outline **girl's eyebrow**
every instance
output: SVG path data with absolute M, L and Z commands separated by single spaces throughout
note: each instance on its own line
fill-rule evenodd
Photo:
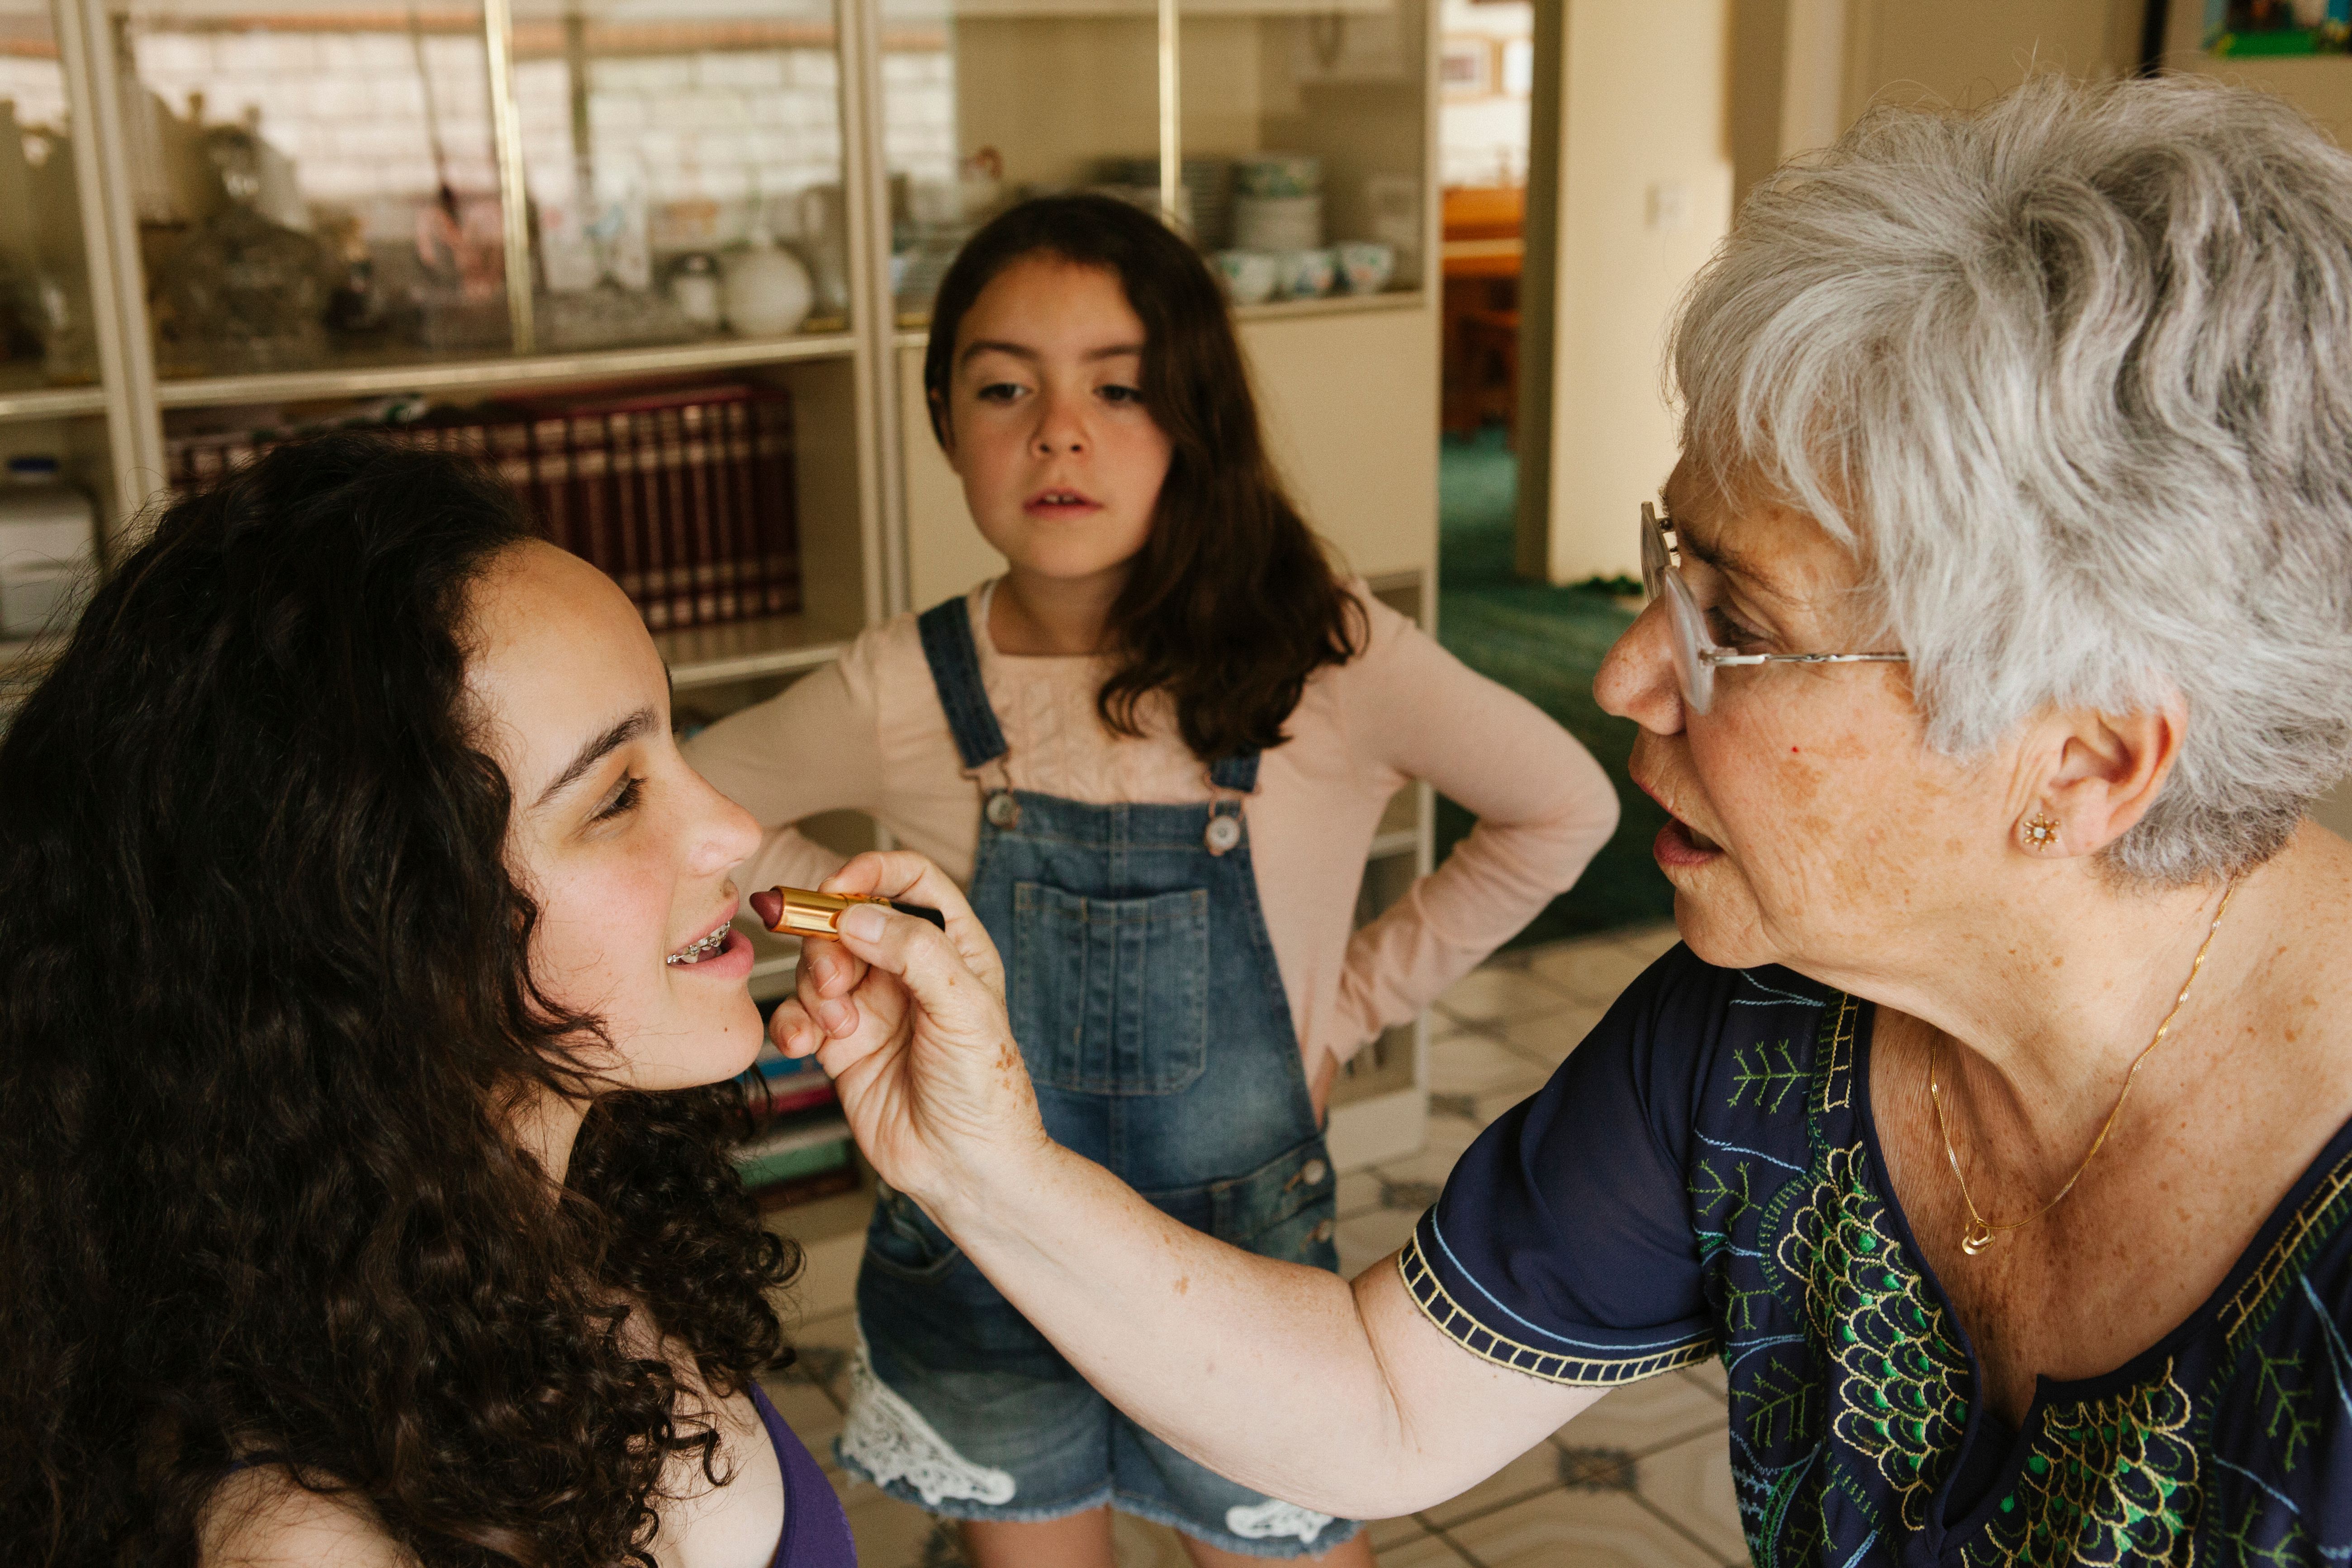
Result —
M 545 807 L 552 797 L 576 782 L 607 754 L 652 731 L 656 721 L 651 709 L 642 709 L 628 715 L 583 744 L 567 767 L 541 793 L 531 809 Z
M 999 353 L 1033 363 L 1041 362 L 1044 356 L 1035 349 L 1013 342 L 992 340 L 976 340 L 966 346 L 959 357 L 959 363 L 966 363 L 982 353 Z M 1140 357 L 1144 351 L 1142 344 L 1115 344 L 1089 351 L 1081 356 L 1084 361 L 1092 362 L 1124 356 Z

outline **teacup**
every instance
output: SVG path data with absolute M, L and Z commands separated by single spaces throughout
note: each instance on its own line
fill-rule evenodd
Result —
M 1279 258 L 1271 253 L 1243 249 L 1226 249 L 1215 253 L 1213 259 L 1217 272 L 1234 303 L 1244 305 L 1258 304 L 1272 297 L 1284 277 Z
M 1352 242 L 1338 247 L 1339 267 L 1349 292 L 1355 294 L 1375 294 L 1385 289 L 1394 275 L 1397 256 L 1392 246 L 1376 242 Z
M 1283 252 L 1280 257 L 1282 293 L 1290 299 L 1318 298 L 1331 292 L 1337 279 L 1337 263 L 1335 253 L 1329 247 Z

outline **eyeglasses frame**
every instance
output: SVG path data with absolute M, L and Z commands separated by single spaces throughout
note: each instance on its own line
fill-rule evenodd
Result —
M 1641 556 L 1644 584 L 1651 599 L 1667 599 L 1676 672 L 1684 700 L 1694 710 L 1704 714 L 1711 708 L 1715 670 L 1720 667 L 1788 664 L 1908 663 L 1906 652 L 1738 654 L 1716 643 L 1682 572 L 1679 542 L 1673 521 L 1662 500 L 1641 504 Z

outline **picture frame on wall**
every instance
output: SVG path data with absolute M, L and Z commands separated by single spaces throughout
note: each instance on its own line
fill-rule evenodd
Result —
M 2213 55 L 2223 57 L 2343 55 L 2352 51 L 2352 0 L 2205 0 L 2205 48 Z
M 1448 99 L 1485 98 L 1496 95 L 1498 77 L 1496 40 L 1481 34 L 1446 35 L 1441 41 L 1438 71 L 1441 92 Z
M 1534 75 L 1534 46 L 1532 38 L 1512 38 L 1502 41 L 1500 47 L 1499 90 L 1506 97 L 1525 98 L 1531 96 Z

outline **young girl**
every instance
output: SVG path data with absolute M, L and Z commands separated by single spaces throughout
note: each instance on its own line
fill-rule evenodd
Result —
M 940 289 L 924 372 L 934 432 L 1005 575 L 862 636 L 835 665 L 700 735 L 691 761 L 768 829 L 743 885 L 815 884 L 840 863 L 792 828 L 815 812 L 860 808 L 962 883 L 1006 961 L 1010 1014 L 1055 1139 L 1108 1166 L 1176 1218 L 1260 1254 L 1334 1268 L 1334 1174 L 1319 1131 L 1337 1068 L 1385 1026 L 1409 1019 L 1570 885 L 1616 823 L 1614 793 L 1587 752 L 1530 704 L 1465 669 L 1358 583 L 1340 580 L 1275 478 L 1223 298 L 1197 254 L 1157 220 L 1114 200 L 1079 196 L 1027 202 L 986 226 L 964 248 Z M 1181 1457 L 1112 1410 L 903 1195 L 882 1192 L 857 1289 L 862 1342 L 840 1458 L 897 1496 L 964 1521 L 967 1552 L 979 1567 L 1112 1563 L 1108 1504 L 1176 1526 L 1201 1564 L 1276 1556 L 1369 1564 L 1357 1526 L 1246 1490 Z M 1476 832 L 1377 922 L 1351 933 L 1356 894 L 1382 807 L 1401 786 L 1423 777 L 1478 814 Z
M 729 873 L 758 843 L 757 826 L 691 773 L 671 742 L 666 672 L 640 619 L 614 583 L 531 535 L 496 478 L 450 459 L 340 436 L 288 447 L 168 511 L 99 595 L 0 745 L 0 1557 L 12 1563 L 473 1568 L 524 1563 L 697 1568 L 851 1568 L 855 1552 L 837 1498 L 755 1381 L 786 1349 L 774 1302 L 798 1256 L 766 1232 L 726 1155 L 761 1031 Z

